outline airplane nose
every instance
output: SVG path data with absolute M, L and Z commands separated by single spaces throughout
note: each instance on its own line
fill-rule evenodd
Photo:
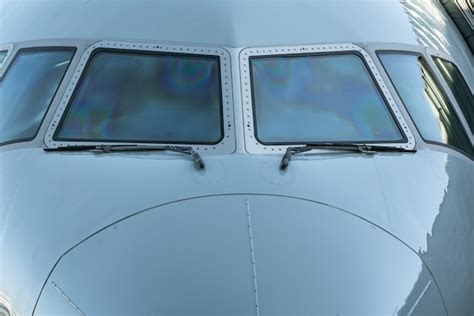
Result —
M 79 312 L 84 314 L 171 315 L 392 315 L 445 315 L 445 310 L 435 282 L 417 254 L 387 232 L 345 211 L 316 202 L 287 197 L 263 195 L 224 195 L 182 200 L 148 210 L 122 220 L 91 236 L 64 255 L 55 267 L 46 283 L 34 314 L 66 313 Z

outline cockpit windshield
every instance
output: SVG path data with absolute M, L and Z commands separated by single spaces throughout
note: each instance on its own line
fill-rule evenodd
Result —
M 76 91 L 71 100 L 54 138 L 56 140 L 115 142 L 184 143 L 191 144 L 216 144 L 223 138 L 219 56 L 194 55 L 167 53 L 108 50 L 97 50 L 84 70 Z
M 362 58 L 353 53 L 342 53 L 344 54 L 255 56 L 250 58 L 250 66 L 252 74 L 252 91 L 256 136 L 261 144 L 278 144 L 329 142 L 403 142 L 403 137 L 384 99 L 375 84 Z

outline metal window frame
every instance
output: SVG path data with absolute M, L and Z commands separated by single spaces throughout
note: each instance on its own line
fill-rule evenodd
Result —
M 60 101 L 53 115 L 44 137 L 44 142 L 47 148 L 56 148 L 62 146 L 87 145 L 104 145 L 137 144 L 154 146 L 155 145 L 174 145 L 169 143 L 133 142 L 82 141 L 70 140 L 55 140 L 54 137 L 56 131 L 60 126 L 61 119 L 65 113 L 83 74 L 83 72 L 90 58 L 96 50 L 113 49 L 128 51 L 135 51 L 143 53 L 149 52 L 170 53 L 180 53 L 190 55 L 206 55 L 219 57 L 222 95 L 222 123 L 224 136 L 219 143 L 211 145 L 191 144 L 181 143 L 175 145 L 189 145 L 199 152 L 226 153 L 232 153 L 236 150 L 232 85 L 231 61 L 230 54 L 225 48 L 219 47 L 184 45 L 178 45 L 166 43 L 123 41 L 103 40 L 92 44 L 84 51 Z
M 434 58 L 442 59 L 451 63 L 457 68 L 471 92 L 474 96 L 474 91 L 472 86 L 466 78 L 463 72 L 463 70 L 458 64 L 453 57 L 447 54 L 438 51 L 431 48 L 426 48 L 426 55 L 430 58 L 427 58 L 427 62 L 430 66 L 434 75 L 439 78 L 439 84 L 442 88 L 444 92 L 452 103 L 453 107 L 457 114 L 459 119 L 461 122 L 470 138 L 472 144 L 474 145 L 474 130 L 471 130 L 462 110 L 458 102 L 451 89 L 446 82 L 443 75 L 434 61 Z
M 8 43 L 6 44 L 1 44 L 0 47 L 0 51 L 8 51 L 3 59 L 4 60 L 0 60 L 0 79 L 2 78 L 6 68 L 7 62 L 14 48 L 14 44 L 12 43 Z
M 429 65 L 430 72 L 441 86 L 445 84 L 443 79 L 436 66 L 432 60 L 427 48 L 419 45 L 387 43 L 366 43 L 362 45 L 369 53 L 374 61 L 391 92 L 404 115 L 405 119 L 409 125 L 415 136 L 417 141 L 417 147 L 422 148 L 428 148 L 434 150 L 443 152 L 447 154 L 453 154 L 462 159 L 466 159 L 472 162 L 472 158 L 464 152 L 453 146 L 441 143 L 426 141 L 421 134 L 411 115 L 405 105 L 392 82 L 378 56 L 379 51 L 390 51 L 403 52 L 409 54 L 417 54 L 423 56 L 425 61 Z M 444 88 L 441 89 L 445 93 L 459 117 L 457 103 L 452 94 Z M 432 52 L 436 52 L 443 56 L 447 56 L 439 51 L 433 49 Z M 469 129 L 466 129 L 466 134 L 469 138 Z M 448 58 L 451 60 L 454 58 L 450 57 Z
M 467 79 L 466 81 L 467 76 L 464 73 L 465 70 L 461 67 L 459 65 L 454 58 L 450 55 L 434 49 L 432 48 L 427 48 L 429 47 L 425 48 L 426 54 L 428 56 L 432 58 L 438 58 L 443 59 L 450 62 L 451 63 L 455 64 L 459 71 L 462 75 L 472 94 L 474 94 L 474 83 L 470 83 Z
M 379 57 L 379 53 L 394 53 L 417 56 L 421 57 L 426 64 L 430 73 L 433 77 L 438 87 L 448 100 L 450 102 L 456 116 L 461 124 L 466 135 L 472 146 L 472 140 L 469 134 L 469 130 L 464 123 L 465 121 L 463 116 L 460 112 L 457 102 L 453 100 L 454 96 L 447 90 L 443 79 L 432 59 L 424 47 L 413 48 L 407 48 L 410 46 L 402 45 L 384 45 L 378 44 L 373 47 L 373 51 L 388 79 L 388 81 L 391 87 L 395 92 L 398 99 L 405 109 L 410 119 L 422 142 L 425 144 L 436 146 L 440 148 L 447 148 L 471 160 L 473 159 L 468 153 L 452 145 L 426 139 L 423 135 L 413 119 L 404 102 L 400 96 L 396 87 L 390 78 Z
M 455 0 L 456 4 L 468 23 L 469 23 L 472 28 L 474 28 L 474 15 L 472 12 L 468 2 L 466 1 L 468 0 Z
M 359 54 L 366 64 L 367 70 L 374 80 L 374 83 L 380 92 L 393 117 L 394 121 L 398 124 L 401 135 L 405 138 L 402 142 L 369 142 L 373 145 L 380 145 L 408 149 L 414 149 L 416 145 L 415 139 L 396 103 L 369 54 L 360 46 L 350 43 L 339 43 L 337 44 L 307 45 L 268 47 L 262 47 L 246 48 L 241 51 L 239 56 L 240 62 L 240 68 L 242 101 L 244 124 L 244 134 L 246 151 L 251 154 L 274 153 L 280 153 L 285 151 L 287 147 L 299 144 L 275 145 L 268 145 L 260 143 L 256 138 L 254 128 L 255 124 L 251 86 L 250 65 L 249 61 L 251 57 L 260 56 L 284 55 L 286 56 L 307 54 L 308 55 L 313 55 L 344 52 L 347 53 L 355 53 Z

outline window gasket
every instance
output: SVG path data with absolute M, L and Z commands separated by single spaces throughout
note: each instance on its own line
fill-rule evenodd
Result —
M 413 124 L 417 131 L 419 136 L 423 142 L 427 144 L 439 146 L 453 150 L 461 154 L 471 160 L 474 160 L 474 156 L 472 156 L 468 153 L 459 148 L 449 144 L 434 141 L 425 139 L 407 107 L 398 90 L 390 76 L 386 68 L 380 58 L 379 53 L 391 53 L 396 54 L 417 56 L 423 59 L 429 71 L 436 83 L 438 87 L 448 100 L 451 104 L 454 114 L 462 125 L 465 134 L 468 140 L 470 140 L 472 145 L 471 139 L 467 129 L 465 127 L 456 107 L 457 103 L 453 103 L 453 101 L 440 81 L 441 79 L 438 75 L 434 70 L 431 64 L 428 59 L 431 55 L 426 56 L 422 52 L 392 49 L 376 49 L 374 52 L 380 62 L 382 66 L 383 70 L 389 79 L 390 83 L 397 94 L 401 102 L 405 108 Z
M 208 46 L 178 45 L 167 43 L 159 43 L 103 40 L 90 45 L 83 53 L 62 97 L 47 129 L 45 134 L 44 141 L 47 148 L 55 148 L 63 146 L 86 145 L 111 145 L 130 144 L 153 145 L 170 145 L 170 143 L 148 142 L 138 142 L 126 141 L 122 142 L 98 141 L 64 140 L 58 140 L 54 139 L 68 108 L 85 73 L 84 71 L 91 59 L 97 51 L 121 51 L 134 52 L 146 54 L 151 54 L 201 56 L 213 56 L 218 57 L 220 70 L 221 112 L 222 139 L 216 144 L 196 144 L 189 142 L 178 143 L 181 145 L 192 145 L 195 150 L 202 152 L 225 153 L 231 153 L 235 151 L 235 134 L 233 106 L 231 66 L 230 54 L 225 48 Z
M 57 86 L 50 102 L 47 106 L 44 113 L 42 118 L 35 133 L 32 137 L 26 137 L 0 143 L 0 146 L 8 145 L 18 143 L 24 142 L 28 142 L 33 140 L 37 137 L 40 130 L 44 123 L 49 111 L 54 103 L 60 89 L 63 84 L 64 79 L 67 75 L 70 70 L 70 66 L 73 61 L 75 56 L 77 52 L 77 47 L 73 46 L 65 46 L 62 45 L 58 46 L 33 46 L 23 47 L 16 50 L 8 65 L 5 69 L 5 71 L 0 78 L 0 80 L 4 80 L 5 77 L 17 58 L 24 52 L 42 52 L 65 51 L 71 51 L 71 58 L 68 65 Z M 7 60 L 8 55 L 6 55 L 4 60 Z
M 384 82 L 372 59 L 366 51 L 361 47 L 351 43 L 341 43 L 337 44 L 307 45 L 292 46 L 262 47 L 247 48 L 242 50 L 239 57 L 240 61 L 240 72 L 242 84 L 242 100 L 244 124 L 245 147 L 247 152 L 255 154 L 266 153 L 281 153 L 285 151 L 287 147 L 297 145 L 305 145 L 301 142 L 282 145 L 276 145 L 264 144 L 258 141 L 256 137 L 256 122 L 254 112 L 251 71 L 250 66 L 250 61 L 252 57 L 288 56 L 288 57 L 305 55 L 312 56 L 334 54 L 356 54 L 361 58 L 365 65 L 367 70 L 386 105 L 388 110 L 399 130 L 403 140 L 394 142 L 369 142 L 373 145 L 382 145 L 410 150 L 415 149 L 416 143 L 415 139 L 387 86 Z

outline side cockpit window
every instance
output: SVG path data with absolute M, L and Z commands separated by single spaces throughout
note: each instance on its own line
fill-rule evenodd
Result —
M 397 53 L 379 53 L 380 59 L 399 95 L 423 138 L 427 141 L 444 144 L 452 146 L 471 156 L 473 151 L 469 138 L 466 133 L 449 100 L 436 81 L 423 58 L 415 54 Z
M 454 96 L 463 114 L 464 115 L 472 133 L 474 134 L 474 97 L 467 83 L 459 70 L 455 64 L 443 59 L 437 57 L 433 57 L 434 61 Z
M 222 140 L 224 133 L 223 129 L 220 70 L 219 56 L 105 49 L 97 49 L 91 56 L 85 68 L 54 135 L 54 141 L 106 142 L 216 144 Z
M 33 139 L 36 135 L 47 110 L 51 103 L 66 72 L 74 53 L 74 49 L 67 48 L 63 49 L 48 49 L 30 49 L 20 50 L 10 64 L 6 72 L 0 82 L 0 144 L 4 144 L 29 140 Z

